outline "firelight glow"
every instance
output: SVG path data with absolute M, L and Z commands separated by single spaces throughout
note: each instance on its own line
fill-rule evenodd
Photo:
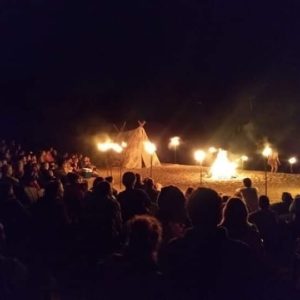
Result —
M 292 157 L 288 160 L 290 164 L 295 164 L 297 161 L 296 157 Z
M 218 150 L 214 147 L 209 147 L 208 152 L 214 154 L 212 153 L 216 153 Z
M 110 150 L 112 150 L 116 152 L 117 153 L 121 153 L 123 151 L 123 147 L 120 145 L 119 144 L 108 141 L 108 142 L 103 143 L 99 143 L 97 144 L 98 150 L 102 152 L 106 152 Z
M 217 156 L 210 169 L 212 176 L 213 179 L 229 179 L 235 176 L 236 172 L 237 164 L 229 160 L 228 157 L 227 151 L 220 149 L 219 150 Z
M 110 150 L 111 146 L 111 142 L 106 142 L 102 143 L 98 143 L 97 146 L 98 150 L 102 152 L 108 152 L 106 151 Z
M 241 159 L 243 162 L 248 161 L 249 158 L 247 157 L 249 156 L 243 155 L 242 154 Z
M 194 157 L 197 162 L 202 163 L 206 156 L 206 153 L 202 150 L 196 150 L 194 153 Z
M 151 155 L 153 155 L 157 149 L 155 144 L 148 141 L 144 142 L 144 147 L 146 151 L 147 152 Z
M 169 147 L 171 148 L 175 148 L 179 146 L 180 144 L 180 137 L 176 136 L 171 138 L 170 137 Z
M 262 153 L 263 156 L 265 157 L 269 157 L 272 153 L 272 148 L 268 145 L 266 145 Z

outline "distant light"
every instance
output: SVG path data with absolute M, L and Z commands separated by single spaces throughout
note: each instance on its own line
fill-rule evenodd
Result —
M 169 147 L 171 148 L 175 148 L 179 146 L 180 144 L 180 137 L 176 136 L 171 138 L 170 137 Z
M 216 151 L 218 150 L 214 147 L 209 147 L 208 152 L 213 154 L 214 153 L 218 152 Z
M 148 141 L 146 142 L 144 142 L 144 149 L 147 150 L 145 151 L 151 155 L 153 155 L 157 149 L 155 144 Z
M 206 153 L 202 150 L 196 150 L 194 153 L 194 158 L 197 162 L 202 163 L 206 156 Z
M 108 141 L 110 142 L 98 143 L 97 146 L 98 150 L 102 152 L 106 152 L 110 150 L 112 150 L 116 152 L 116 153 L 120 153 L 124 150 L 123 149 L 120 144 L 115 143 Z
M 122 146 L 116 143 L 111 143 L 111 149 L 117 153 L 121 153 L 123 150 L 123 148 L 121 147 Z
M 247 157 L 249 156 L 243 155 L 242 154 L 241 159 L 243 162 L 248 161 L 249 158 Z
M 107 142 L 103 143 L 98 143 L 97 146 L 98 150 L 102 152 L 106 152 L 106 151 L 110 150 L 111 144 L 110 142 Z
M 288 160 L 290 164 L 295 164 L 297 161 L 296 157 L 292 157 Z
M 265 157 L 269 157 L 272 153 L 272 148 L 268 145 L 266 145 L 262 153 L 263 156 Z

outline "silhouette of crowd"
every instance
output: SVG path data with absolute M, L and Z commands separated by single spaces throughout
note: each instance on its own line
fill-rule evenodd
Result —
M 280 201 L 272 205 L 266 195 L 259 195 L 249 178 L 243 179 L 244 186 L 233 195 L 222 195 L 216 191 L 205 187 L 189 188 L 184 193 L 177 187 L 172 185 L 158 188 L 153 180 L 131 172 L 124 172 L 122 179 L 124 189 L 119 192 L 113 187 L 113 178 L 100 176 L 88 157 L 78 154 L 66 154 L 61 156 L 53 148 L 35 153 L 24 151 L 19 144 L 2 141 L 0 147 L 0 299 L 213 299 L 296 299 L 300 268 L 300 195 L 293 198 L 291 194 L 284 192 Z M 91 177 L 92 184 L 90 189 L 85 177 Z

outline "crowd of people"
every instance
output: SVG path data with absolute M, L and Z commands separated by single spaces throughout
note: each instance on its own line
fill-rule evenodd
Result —
M 2 141 L 0 147 L 0 299 L 182 299 L 297 299 L 298 263 L 300 259 L 300 196 L 293 197 L 287 192 L 283 193 L 281 202 L 271 205 L 266 195 L 259 195 L 249 178 L 243 180 L 244 186 L 233 195 L 222 195 L 216 191 L 205 187 L 189 188 L 183 193 L 178 187 L 171 185 L 157 189 L 155 182 L 150 178 L 142 179 L 141 175 L 126 171 L 121 179 L 125 189 L 120 192 L 113 188 L 113 177 L 101 177 L 87 156 L 72 154 L 59 155 L 53 148 L 37 153 L 25 152 L 19 144 Z M 90 188 L 85 179 L 87 170 L 91 170 L 93 183 Z

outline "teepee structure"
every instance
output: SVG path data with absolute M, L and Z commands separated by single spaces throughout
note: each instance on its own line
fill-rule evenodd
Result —
M 145 167 L 150 167 L 151 163 L 151 155 L 145 151 L 145 145 L 144 147 L 145 142 L 150 141 L 144 128 L 145 122 L 139 122 L 139 126 L 135 129 L 127 131 L 123 131 L 119 132 L 116 139 L 119 143 L 124 142 L 128 145 L 124 149 L 122 155 L 123 156 L 122 161 L 122 166 L 127 169 L 133 169 Z M 160 166 L 160 162 L 156 153 L 152 154 L 152 166 Z

